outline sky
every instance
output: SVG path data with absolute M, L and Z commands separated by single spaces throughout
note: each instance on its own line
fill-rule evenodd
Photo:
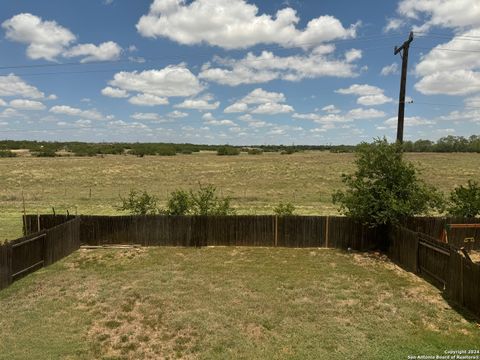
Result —
M 400 82 L 401 56 L 394 54 L 394 46 L 399 46 L 414 32 L 410 49 L 404 138 L 408 140 L 426 139 L 435 140 L 447 135 L 466 136 L 480 133 L 480 2 L 476 0 L 368 0 L 358 1 L 336 0 L 92 0 L 84 1 L 62 0 L 2 0 L 0 4 L 0 139 L 24 139 L 60 141 L 121 142 L 162 142 L 245 145 L 280 144 L 354 144 L 383 136 L 395 140 Z

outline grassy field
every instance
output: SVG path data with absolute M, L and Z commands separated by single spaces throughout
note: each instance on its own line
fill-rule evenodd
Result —
M 375 255 L 348 253 L 323 249 L 211 248 L 144 248 L 127 250 L 80 250 L 61 262 L 26 277 L 0 293 L 0 359 L 230 359 L 406 359 L 408 355 L 442 355 L 446 349 L 478 349 L 480 329 L 476 323 L 463 317 L 449 306 L 436 288 Z
M 254 156 L 243 154 L 239 156 L 223 157 L 208 153 L 167 157 L 156 156 L 140 158 L 129 156 L 107 156 L 103 158 L 38 158 L 24 157 L 0 159 L 0 240 L 21 236 L 22 190 L 24 194 L 27 212 L 51 213 L 54 206 L 57 213 L 74 212 L 86 214 L 116 214 L 114 206 L 119 204 L 119 195 L 127 195 L 130 189 L 144 189 L 156 195 L 164 202 L 170 192 L 178 188 L 189 189 L 197 186 L 198 182 L 215 184 L 224 196 L 231 196 L 233 204 L 241 214 L 268 214 L 279 201 L 291 201 L 297 208 L 299 214 L 335 214 L 336 210 L 331 202 L 332 190 L 341 187 L 340 175 L 353 169 L 354 154 L 334 154 L 327 152 L 310 152 L 282 155 L 275 153 Z M 452 154 L 425 153 L 406 155 L 423 170 L 423 178 L 447 193 L 456 185 L 465 184 L 468 179 L 480 179 L 480 154 Z

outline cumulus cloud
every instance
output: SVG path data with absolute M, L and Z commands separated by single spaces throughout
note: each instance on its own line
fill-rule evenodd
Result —
M 167 114 L 167 117 L 174 118 L 183 118 L 188 116 L 188 113 L 183 112 L 176 110 L 173 111 Z
M 109 85 L 126 91 L 137 92 L 146 94 L 150 94 L 162 97 L 176 97 L 174 96 L 185 97 L 195 95 L 202 91 L 203 87 L 197 78 L 183 63 L 179 65 L 171 65 L 159 70 L 147 70 L 140 72 L 136 71 L 130 72 L 123 71 L 115 74 L 113 80 L 109 81 Z
M 2 26 L 5 30 L 7 39 L 27 45 L 27 56 L 32 59 L 43 59 L 51 61 L 56 61 L 57 56 L 61 56 L 69 58 L 74 57 L 82 57 L 81 62 L 114 60 L 119 57 L 122 50 L 119 45 L 111 41 L 103 43 L 99 45 L 89 44 L 79 44 L 70 48 L 77 40 L 76 36 L 68 29 L 60 25 L 54 21 L 47 21 L 29 13 L 21 13 L 3 22 Z
M 16 109 L 25 110 L 43 110 L 46 108 L 44 104 L 38 101 L 22 99 L 17 99 L 10 101 L 9 106 Z
M 393 74 L 397 74 L 398 72 L 398 64 L 396 63 L 392 63 L 392 64 L 385 66 L 381 69 L 381 75 L 383 76 L 387 76 Z
M 2 99 L 0 99 L 0 106 L 4 106 L 3 107 L 7 106 L 7 103 Z
M 393 101 L 393 99 L 384 95 L 384 90 L 378 87 L 366 84 L 354 84 L 347 88 L 342 88 L 335 91 L 337 93 L 345 95 L 354 95 L 358 96 L 357 103 L 360 105 L 370 106 L 379 105 Z
M 198 78 L 205 80 L 231 86 L 237 86 L 243 84 L 251 84 L 268 82 L 277 79 L 281 79 L 287 81 L 298 81 L 308 78 L 314 78 L 330 76 L 335 77 L 353 77 L 358 75 L 356 70 L 357 66 L 351 62 L 361 58 L 361 52 L 357 50 L 352 50 L 346 54 L 347 59 L 336 59 L 313 53 L 305 55 L 295 55 L 283 57 L 279 57 L 268 51 L 263 51 L 258 57 L 252 53 L 248 53 L 244 59 L 235 59 L 214 57 L 213 62 L 215 65 L 208 63 L 204 64 Z
M 125 98 L 129 97 L 129 96 L 128 92 L 123 89 L 113 88 L 109 86 L 107 87 L 106 87 L 101 91 L 102 95 L 109 97 L 116 98 Z
M 115 60 L 119 58 L 122 52 L 122 49 L 117 43 L 110 41 L 102 43 L 98 46 L 93 44 L 83 44 L 77 45 L 64 52 L 63 56 L 68 58 L 75 57 L 85 57 L 79 62 L 83 63 L 95 61 L 104 61 Z
M 328 113 L 327 115 L 315 113 L 300 114 L 298 113 L 293 114 L 292 117 L 297 119 L 310 120 L 322 124 L 327 124 L 340 123 L 351 122 L 357 120 L 372 119 L 384 117 L 386 114 L 385 112 L 370 108 L 367 109 L 363 108 L 354 108 L 343 114 L 340 114 L 340 112 L 332 113 Z
M 38 17 L 28 13 L 23 13 L 14 16 L 2 23 L 2 27 L 6 30 L 6 38 L 9 40 L 22 43 L 28 45 L 27 50 L 27 56 L 32 59 L 40 59 L 53 60 L 59 55 L 64 52 L 67 47 L 77 38 L 67 29 L 58 24 L 54 21 L 44 21 Z
M 276 12 L 274 16 L 266 14 L 260 14 L 256 5 L 248 3 L 244 0 L 195 0 L 188 3 L 183 0 L 154 0 L 147 15 L 142 16 L 136 26 L 141 35 L 154 38 L 165 37 L 182 44 L 190 45 L 203 43 L 228 49 L 245 48 L 260 44 L 278 44 L 285 47 L 313 47 L 322 43 L 338 39 L 355 38 L 358 24 L 353 24 L 346 29 L 336 17 L 326 15 L 310 20 L 304 29 L 298 29 L 297 25 L 300 20 L 294 9 L 287 7 Z
M 469 94 L 480 91 L 480 59 L 475 51 L 480 51 L 480 43 L 474 38 L 480 36 L 480 28 L 476 28 L 459 34 L 453 37 L 451 41 L 436 46 L 427 54 L 423 56 L 415 68 L 415 73 L 421 78 L 415 85 L 416 89 L 424 94 L 436 94 L 459 95 Z M 453 49 L 459 51 L 445 51 L 442 49 Z
M 282 103 L 286 101 L 285 95 L 282 93 L 267 91 L 261 88 L 256 88 L 240 100 L 227 107 L 224 111 L 225 113 L 244 112 L 251 112 L 257 114 L 265 114 L 272 115 L 282 113 L 288 113 L 294 111 L 293 107 Z M 259 105 L 254 108 L 250 108 L 249 105 Z
M 95 109 L 91 110 L 84 110 L 77 108 L 65 105 L 57 105 L 50 108 L 49 112 L 56 114 L 60 114 L 64 115 L 81 117 L 92 120 L 103 120 L 108 119 L 112 116 L 105 116 L 96 110 Z
M 149 106 L 168 105 L 169 103 L 168 98 L 155 95 L 146 93 L 148 94 L 138 94 L 132 97 L 128 100 L 131 104 L 135 105 L 144 106 Z
M 398 6 L 398 13 L 403 16 L 410 19 L 415 20 L 425 17 L 427 18 L 426 22 L 420 26 L 424 31 L 433 26 L 439 26 L 449 28 L 465 28 L 471 26 L 480 26 L 480 7 L 477 0 L 459 0 L 455 1 L 435 0 L 402 0 Z
M 183 103 L 177 104 L 173 107 L 187 109 L 194 109 L 202 111 L 207 110 L 212 110 L 216 109 L 220 106 L 220 102 L 217 101 L 212 103 L 205 99 L 187 99 L 182 102 Z
M 208 112 L 203 115 L 202 118 L 205 124 L 216 126 L 238 126 L 233 121 L 225 119 L 223 120 L 218 120 L 214 117 L 212 113 Z
M 41 99 L 45 97 L 45 94 L 32 85 L 28 84 L 19 77 L 13 74 L 10 74 L 6 76 L 0 76 L 0 96 L 10 97 L 17 96 L 34 99 Z
M 290 105 L 268 102 L 263 104 L 262 104 L 257 107 L 253 110 L 252 109 L 252 113 L 257 114 L 266 114 L 271 115 L 285 113 L 293 112 L 294 108 Z
M 431 125 L 435 124 L 435 122 L 430 120 L 428 120 L 418 116 L 415 116 L 411 117 L 405 117 L 404 124 L 407 127 L 422 126 L 427 125 Z M 393 128 L 397 128 L 398 117 L 391 117 L 384 122 L 388 127 Z

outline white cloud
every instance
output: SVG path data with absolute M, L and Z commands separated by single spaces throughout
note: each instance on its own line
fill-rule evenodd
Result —
M 398 65 L 397 63 L 393 63 L 391 64 L 386 66 L 381 69 L 381 75 L 383 76 L 387 76 L 393 74 L 397 74 L 398 72 Z
M 224 109 L 224 113 L 236 113 L 247 112 L 248 110 L 248 105 L 244 103 L 240 102 L 237 102 L 229 106 Z
M 265 114 L 272 115 L 276 114 L 293 112 L 294 110 L 292 106 L 284 104 L 272 103 L 273 102 L 268 102 L 260 105 L 252 111 L 252 113 L 257 114 Z
M 392 102 L 393 100 L 392 98 L 388 97 L 383 94 L 378 94 L 374 95 L 371 95 L 361 96 L 357 99 L 357 103 L 361 105 L 368 106 L 380 105 L 386 103 Z
M 105 116 L 100 113 L 95 109 L 91 110 L 84 110 L 77 108 L 72 107 L 65 105 L 57 105 L 50 108 L 49 112 L 71 116 L 76 116 L 88 119 L 95 120 L 104 120 L 109 118 L 111 116 Z
M 237 126 L 237 124 L 230 120 L 225 120 L 227 119 L 222 120 L 218 120 L 214 117 L 212 113 L 208 112 L 204 114 L 203 114 L 202 118 L 205 124 L 211 125 L 214 126 Z
M 375 86 L 373 86 L 365 84 L 354 84 L 347 88 L 342 88 L 335 91 L 337 93 L 344 94 L 349 94 L 361 96 L 383 94 L 383 90 Z
M 468 94 L 480 91 L 480 59 L 477 52 L 480 51 L 480 42 L 474 39 L 480 36 L 480 28 L 457 34 L 452 40 L 444 44 L 437 45 L 427 54 L 422 57 L 415 69 L 415 73 L 422 78 L 415 86 L 416 89 L 424 94 L 437 94 L 460 95 Z M 452 49 L 458 51 L 445 51 L 442 49 Z
M 346 95 L 358 95 L 357 103 L 361 105 L 370 106 L 379 105 L 393 101 L 393 99 L 384 95 L 384 90 L 378 87 L 366 84 L 354 84 L 349 87 L 336 90 L 335 92 Z
M 164 97 L 157 96 L 152 94 L 137 94 L 128 100 L 131 104 L 141 106 L 149 106 L 168 105 L 169 103 L 168 98 Z
M 315 78 L 328 76 L 337 77 L 352 77 L 357 76 L 356 70 L 357 66 L 344 59 L 338 60 L 313 53 L 306 55 L 296 55 L 283 57 L 279 57 L 268 51 L 263 51 L 258 57 L 252 53 L 248 53 L 244 59 L 234 59 L 214 57 L 213 62 L 219 65 L 214 67 L 210 62 L 203 65 L 202 70 L 199 74 L 199 78 L 205 80 L 231 86 L 237 86 L 241 84 L 251 84 L 268 82 L 277 79 L 281 79 L 287 81 L 299 81 L 306 78 Z M 352 53 L 348 53 L 349 58 L 352 62 L 357 59 L 359 54 Z
M 5 96 L 9 97 L 18 96 L 26 98 L 37 99 L 41 99 L 45 97 L 45 94 L 37 89 L 37 88 L 24 82 L 21 78 L 13 74 L 10 74 L 6 76 L 0 76 L 0 96 Z
M 326 115 L 321 115 L 316 113 L 312 113 L 302 114 L 296 113 L 292 115 L 293 118 L 313 121 L 317 123 L 326 124 L 338 123 L 351 122 L 356 120 L 371 119 L 383 117 L 387 114 L 385 112 L 370 108 L 369 109 L 361 108 L 356 108 L 349 111 L 343 114 L 335 113 L 330 113 Z
M 159 114 L 155 113 L 134 113 L 134 114 L 130 116 L 132 118 L 136 120 L 143 121 L 150 121 L 154 122 L 159 123 L 169 122 L 170 120 L 162 118 Z
M 294 111 L 293 107 L 283 104 L 279 104 L 286 101 L 285 95 L 282 93 L 267 91 L 261 88 L 256 88 L 240 100 L 231 105 L 224 110 L 225 113 L 244 112 L 250 111 L 257 114 L 268 114 L 272 115 L 275 114 L 292 112 Z M 259 105 L 255 108 L 251 109 L 247 106 L 252 104 Z
M 17 99 L 10 101 L 9 105 L 13 108 L 17 109 L 26 110 L 43 110 L 46 108 L 44 104 L 38 101 L 29 100 L 23 99 Z
M 85 57 L 79 62 L 83 63 L 95 61 L 108 61 L 115 60 L 119 58 L 122 52 L 122 49 L 117 43 L 110 41 L 103 43 L 99 45 L 89 44 L 80 44 L 73 47 L 63 53 L 63 56 L 68 58 L 75 57 Z
M 112 86 L 128 91 L 150 94 L 163 97 L 171 97 L 178 96 L 183 97 L 195 95 L 202 91 L 203 87 L 193 73 L 182 64 L 178 65 L 171 65 L 159 70 L 147 70 L 140 72 L 127 72 L 123 71 L 115 74 L 113 79 L 108 83 Z
M 341 112 L 341 110 L 337 108 L 336 107 L 335 105 L 331 104 L 332 105 L 328 105 L 322 108 L 322 110 L 328 113 L 336 114 Z
M 76 121 L 75 120 L 75 124 L 79 127 L 87 127 L 91 126 L 92 122 L 93 121 L 85 119 L 81 119 Z
M 467 107 L 476 107 L 480 108 L 480 95 L 478 96 L 470 97 L 465 99 L 464 102 Z
M 388 32 L 397 30 L 405 24 L 405 22 L 403 19 L 395 18 L 390 18 L 392 19 L 388 19 L 387 23 L 383 30 L 384 32 Z
M 113 88 L 109 86 L 108 86 L 103 89 L 102 89 L 101 93 L 105 96 L 111 97 L 114 98 L 125 98 L 129 97 L 129 96 L 128 92 L 123 89 Z
M 425 76 L 415 84 L 415 89 L 423 94 L 430 95 L 438 94 L 455 95 L 464 95 L 474 93 L 480 91 L 480 72 L 468 70 L 454 70 L 456 71 L 436 72 L 430 75 Z
M 142 16 L 137 24 L 137 29 L 142 36 L 155 38 L 165 37 L 182 44 L 190 45 L 204 43 L 229 49 L 240 48 L 245 48 L 259 44 L 278 44 L 285 47 L 313 47 L 322 43 L 337 39 L 355 38 L 357 24 L 352 25 L 348 28 L 343 27 L 340 21 L 332 16 L 321 16 L 308 22 L 305 29 L 297 29 L 296 25 L 300 20 L 297 16 L 296 11 L 289 7 L 281 9 L 273 16 L 265 14 L 258 15 L 258 7 L 243 0 L 195 0 L 189 3 L 183 0 L 154 0 L 147 15 Z
M 176 110 L 173 111 L 167 114 L 168 117 L 173 118 L 183 118 L 188 116 L 188 113 L 183 112 Z
M 23 115 L 15 109 L 11 108 L 8 108 L 0 112 L 0 118 L 7 118 L 18 117 L 22 117 Z
M 190 109 L 194 109 L 202 111 L 205 110 L 212 110 L 216 109 L 220 106 L 220 102 L 216 101 L 216 102 L 211 103 L 207 100 L 203 99 L 186 99 L 181 103 L 174 106 L 176 108 Z
M 358 49 L 351 49 L 345 52 L 345 59 L 347 63 L 350 63 L 354 61 L 358 60 L 362 58 L 362 51 Z
M 443 0 L 402 0 L 398 6 L 398 13 L 403 16 L 415 20 L 419 19 L 423 17 L 427 17 L 427 21 L 420 27 L 425 30 L 433 26 L 437 26 L 451 28 L 464 28 L 470 26 L 480 26 L 480 7 L 477 0 L 457 0 L 453 1 Z
M 414 117 L 405 117 L 404 124 L 407 127 L 421 126 L 428 125 L 432 125 L 436 122 L 429 120 L 416 116 L 412 116 Z M 393 128 L 397 128 L 398 118 L 396 117 L 391 117 L 384 122 L 388 127 Z
M 3 107 L 7 106 L 7 104 L 4 100 L 0 99 L 0 106 L 5 106 Z
M 69 30 L 61 26 L 54 21 L 44 21 L 38 17 L 28 13 L 23 13 L 14 16 L 2 23 L 2 27 L 6 30 L 6 38 L 12 41 L 23 43 L 28 45 L 27 50 L 27 56 L 32 59 L 40 59 L 53 60 L 65 50 L 77 38 Z

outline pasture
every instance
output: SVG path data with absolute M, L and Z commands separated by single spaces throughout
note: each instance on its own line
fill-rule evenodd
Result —
M 77 157 L 44 158 L 22 157 L 0 159 L 0 241 L 21 236 L 21 217 L 23 206 L 22 190 L 27 213 L 51 213 L 53 206 L 57 213 L 102 214 L 117 214 L 114 206 L 120 204 L 119 195 L 126 196 L 130 189 L 145 189 L 165 202 L 169 193 L 176 189 L 189 189 L 197 186 L 198 182 L 215 184 L 224 196 L 230 196 L 239 214 L 272 214 L 274 206 L 281 201 L 294 203 L 300 215 L 315 214 L 322 215 L 338 213 L 331 202 L 332 191 L 342 185 L 340 179 L 341 173 L 353 171 L 354 154 L 337 154 L 326 152 L 311 151 L 289 155 L 271 153 L 255 156 L 244 154 L 237 156 L 218 156 L 210 151 L 189 155 L 179 155 L 172 157 L 148 156 L 141 158 L 131 156 Z M 470 153 L 419 153 L 405 155 L 423 171 L 422 177 L 445 192 L 451 191 L 454 186 L 466 183 L 468 179 L 480 179 L 480 154 Z
M 359 359 L 403 359 L 410 355 L 442 355 L 446 349 L 476 349 L 480 330 L 474 321 L 469 321 L 451 308 L 437 289 L 411 273 L 407 273 L 378 255 L 350 253 L 330 249 L 218 248 L 164 248 L 80 250 L 63 260 L 26 277 L 0 292 L 0 359 L 156 359 L 160 358 L 207 359 Z

